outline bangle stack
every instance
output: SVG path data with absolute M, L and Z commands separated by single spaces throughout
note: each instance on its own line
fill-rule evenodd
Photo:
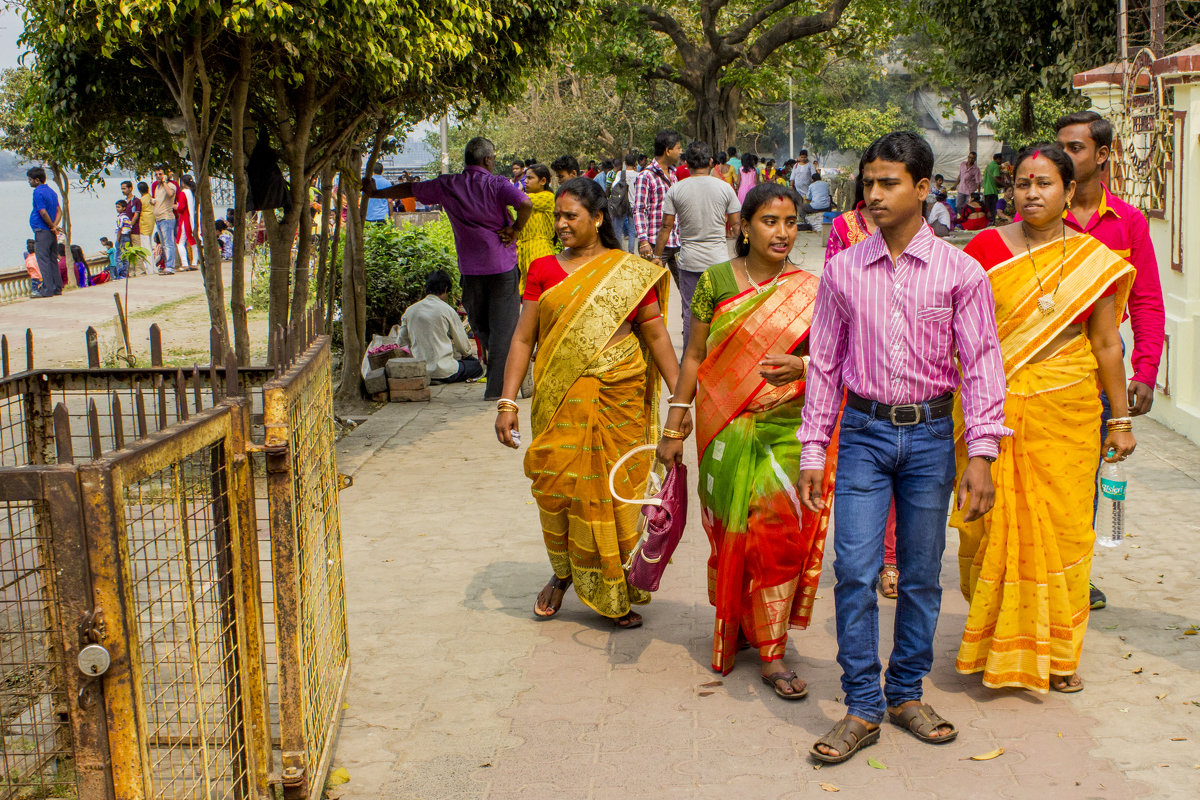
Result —
M 1108 420 L 1106 424 L 1109 432 L 1132 432 L 1132 418 L 1127 416 L 1126 417 L 1114 418 Z
M 667 428 L 663 428 L 662 433 L 662 437 L 681 440 L 683 440 L 687 438 L 686 434 L 677 430 Z
M 501 413 L 505 411 L 511 411 L 514 413 L 519 413 L 519 407 L 515 401 L 509 399 L 501 398 L 496 402 L 497 413 Z

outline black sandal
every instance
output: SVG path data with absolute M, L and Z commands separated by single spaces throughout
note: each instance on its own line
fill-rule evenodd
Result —
M 562 578 L 554 576 L 539 594 L 535 600 L 534 611 L 535 619 L 542 621 L 555 616 L 561 607 L 566 591 L 572 584 L 572 577 Z M 539 609 L 539 605 L 548 589 L 550 594 L 546 596 L 546 606 L 552 610 L 548 613 L 542 613 Z M 558 594 L 557 601 L 554 600 L 556 591 Z
M 621 617 L 612 619 L 614 626 L 621 629 L 632 629 L 641 627 L 643 624 L 643 618 L 634 611 L 631 611 Z

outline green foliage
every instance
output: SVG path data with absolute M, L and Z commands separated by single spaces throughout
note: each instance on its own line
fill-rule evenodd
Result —
M 939 85 L 965 88 L 976 100 L 980 114 L 995 112 L 1005 102 L 1020 101 L 1025 105 L 1021 118 L 1022 128 L 1031 136 L 1031 96 L 1040 89 L 1060 99 L 1070 94 L 1073 74 L 1109 61 L 1116 55 L 1116 3 L 1104 0 L 915 0 L 916 9 L 928 19 L 929 46 L 922 49 L 914 64 Z
M 1086 109 L 1089 105 L 1087 99 L 1077 93 L 1061 98 L 1048 91 L 1038 91 L 1032 95 L 1033 129 L 1027 133 L 1022 130 L 1020 99 L 1003 101 L 996 109 L 993 128 L 996 140 L 1005 142 L 1016 150 L 1037 142 L 1054 141 L 1056 137 L 1055 122 L 1063 115 Z
M 366 282 L 366 314 L 367 330 L 385 332 L 398 323 L 407 307 L 425 297 L 425 278 L 436 269 L 442 269 L 450 275 L 453 284 L 450 301 L 453 306 L 461 299 L 461 280 L 457 265 L 449 221 L 444 218 L 421 226 L 407 224 L 400 229 L 392 225 L 369 225 L 365 228 L 364 247 Z
M 908 96 L 915 88 L 912 76 L 889 74 L 885 69 L 882 54 L 875 53 L 863 59 L 832 62 L 820 73 L 809 76 L 796 88 L 795 101 L 797 118 L 805 123 L 807 144 L 820 151 L 843 150 L 863 150 L 879 136 L 894 130 L 916 130 L 916 123 Z

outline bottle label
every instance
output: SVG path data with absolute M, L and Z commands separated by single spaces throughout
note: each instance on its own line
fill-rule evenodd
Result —
M 1103 497 L 1114 502 L 1121 502 L 1125 500 L 1126 488 L 1126 481 L 1118 481 L 1101 477 L 1100 482 L 1101 493 Z

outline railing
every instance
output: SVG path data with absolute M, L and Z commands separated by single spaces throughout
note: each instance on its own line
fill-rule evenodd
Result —
M 10 375 L 6 339 L 0 381 L 0 725 L 0 798 L 71 797 L 117 800 L 262 799 L 279 789 L 288 800 L 319 797 L 340 718 L 349 666 L 337 494 L 342 485 L 334 457 L 328 337 L 312 335 L 319 311 L 280 339 L 285 358 L 275 367 L 238 369 L 232 360 L 188 373 L 159 367 L 141 369 L 33 370 Z M 261 507 L 255 489 L 255 458 L 265 457 L 268 490 Z
M 0 273 L 0 305 L 30 298 L 31 288 L 29 274 L 25 269 Z M 88 270 L 89 276 L 94 277 L 100 273 L 108 270 L 108 257 L 100 256 L 88 258 L 85 262 Z M 72 264 L 69 269 L 68 280 L 62 288 L 66 291 L 78 288 L 75 284 L 74 268 Z

